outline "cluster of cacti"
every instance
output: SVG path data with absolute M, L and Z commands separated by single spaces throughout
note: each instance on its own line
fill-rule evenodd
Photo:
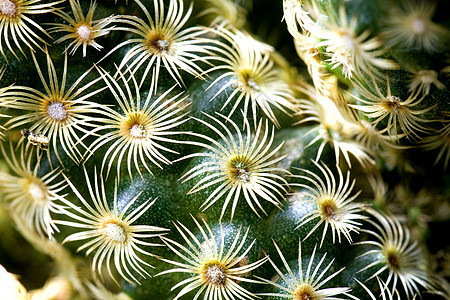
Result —
M 209 0 L 0 0 L 0 299 L 282 299 L 305 300 L 332 299 L 450 299 L 450 246 L 448 230 L 450 215 L 450 20 L 444 1 L 403 0 Z

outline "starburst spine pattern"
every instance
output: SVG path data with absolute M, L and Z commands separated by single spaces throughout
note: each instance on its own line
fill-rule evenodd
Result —
M 257 297 L 252 293 L 241 287 L 237 282 L 261 283 L 247 277 L 250 272 L 259 267 L 267 261 L 268 257 L 263 258 L 247 265 L 246 259 L 247 255 L 253 246 L 256 240 L 253 240 L 249 246 L 244 246 L 250 229 L 248 227 L 243 236 L 241 226 L 235 235 L 232 243 L 227 251 L 225 244 L 225 232 L 221 223 L 220 226 L 220 237 L 216 236 L 205 220 L 202 219 L 203 227 L 194 217 L 193 219 L 201 234 L 201 239 L 192 233 L 186 226 L 179 222 L 173 224 L 174 225 L 188 246 L 188 247 L 165 237 L 161 237 L 166 246 L 185 262 L 180 262 L 162 258 L 162 260 L 178 267 L 161 272 L 156 276 L 179 272 L 187 273 L 193 276 L 180 282 L 171 288 L 172 291 L 184 285 L 184 286 L 178 293 L 174 300 L 178 299 L 184 295 L 199 288 L 193 299 L 194 300 L 198 299 L 204 291 L 204 300 L 213 300 L 231 297 L 231 299 L 256 299 Z M 217 243 L 220 238 L 220 244 Z
M 94 127 L 99 120 L 92 115 L 102 112 L 103 106 L 97 103 L 87 100 L 92 96 L 102 91 L 104 88 L 83 94 L 82 93 L 94 85 L 100 78 L 87 83 L 83 87 L 77 87 L 90 71 L 88 70 L 78 78 L 66 92 L 66 86 L 68 67 L 67 54 L 65 55 L 63 72 L 62 76 L 61 83 L 58 82 L 58 76 L 48 51 L 46 50 L 46 54 L 48 74 L 49 81 L 47 82 L 36 58 L 33 52 L 32 55 L 34 63 L 45 92 L 25 86 L 12 86 L 0 96 L 0 102 L 5 101 L 5 107 L 17 110 L 21 110 L 25 112 L 9 120 L 5 125 L 9 129 L 29 125 L 28 131 L 39 132 L 49 138 L 52 147 L 48 154 L 53 151 L 61 164 L 63 164 L 58 149 L 59 144 L 64 151 L 73 161 L 77 162 L 82 155 L 80 151 L 76 146 L 80 144 L 87 149 L 87 146 L 80 142 L 81 137 L 79 133 L 87 133 L 89 127 Z M 21 143 L 26 139 L 22 136 Z
M 0 172 L 0 193 L 4 195 L 4 199 L 8 204 L 8 208 L 13 217 L 19 218 L 26 227 L 40 236 L 52 239 L 55 231 L 59 231 L 52 217 L 51 213 L 60 213 L 65 207 L 57 202 L 64 197 L 61 193 L 67 186 L 64 180 L 55 182 L 62 172 L 55 169 L 42 176 L 38 176 L 39 164 L 32 165 L 32 157 L 31 153 L 25 154 L 24 146 L 20 147 L 20 161 L 16 156 L 11 142 L 10 149 L 11 156 L 6 153 L 3 143 L 0 143 L 1 152 L 11 170 L 15 174 Z
M 320 247 L 321 247 L 325 238 L 328 228 L 331 228 L 333 244 L 335 243 L 337 234 L 339 243 L 341 243 L 341 234 L 345 236 L 349 243 L 352 243 L 351 232 L 359 233 L 361 224 L 357 221 L 367 218 L 360 213 L 365 209 L 365 204 L 353 202 L 362 191 L 350 196 L 356 181 L 354 179 L 350 184 L 350 173 L 348 170 L 345 180 L 339 167 L 337 167 L 339 182 L 337 186 L 335 177 L 329 167 L 323 163 L 321 164 L 313 161 L 316 167 L 320 170 L 326 180 L 324 181 L 320 176 L 309 170 L 305 169 L 298 169 L 307 175 L 293 175 L 293 177 L 308 181 L 313 185 L 313 187 L 307 184 L 295 183 L 295 182 L 290 185 L 305 188 L 311 192 L 311 199 L 308 197 L 306 201 L 317 205 L 317 209 L 312 210 L 298 221 L 298 228 L 316 218 L 320 218 L 304 239 L 305 240 L 321 225 L 324 223 L 324 227 L 321 240 Z
M 428 112 L 436 107 L 436 105 L 418 110 L 413 110 L 414 107 L 421 104 L 426 95 L 420 96 L 417 90 L 410 93 L 406 99 L 404 100 L 397 96 L 392 94 L 391 89 L 389 76 L 386 72 L 386 93 L 382 92 L 372 73 L 368 73 L 371 79 L 371 84 L 368 89 L 365 85 L 366 83 L 359 79 L 352 81 L 353 85 L 361 97 L 352 94 L 348 94 L 358 101 L 362 103 L 361 105 L 354 104 L 350 104 L 350 106 L 360 111 L 366 116 L 371 119 L 371 124 L 376 127 L 381 121 L 387 119 L 386 129 L 390 136 L 398 140 L 402 135 L 398 129 L 398 125 L 405 137 L 412 139 L 422 139 L 417 132 L 426 133 L 430 132 L 430 129 L 420 123 L 425 123 L 434 122 L 432 120 L 419 117 Z
M 278 77 L 278 70 L 273 60 L 271 59 L 270 52 L 274 51 L 273 48 L 266 44 L 257 41 L 247 34 L 236 30 L 229 30 L 223 27 L 218 27 L 212 32 L 223 38 L 226 42 L 216 42 L 219 46 L 214 50 L 217 54 L 216 59 L 222 63 L 215 66 L 208 70 L 208 72 L 219 70 L 226 71 L 212 82 L 208 88 L 210 88 L 225 78 L 230 79 L 217 92 L 211 99 L 212 101 L 229 87 L 234 88 L 220 110 L 222 110 L 229 105 L 233 105 L 228 117 L 231 117 L 238 107 L 242 100 L 244 101 L 243 110 L 246 117 L 251 108 L 254 126 L 257 127 L 257 119 L 258 107 L 262 110 L 267 118 L 278 127 L 280 126 L 272 107 L 279 109 L 284 113 L 289 115 L 289 111 L 294 111 L 294 100 L 293 93 L 287 83 Z
M 299 242 L 298 257 L 298 276 L 295 276 L 294 273 L 283 255 L 277 244 L 274 242 L 275 247 L 287 272 L 283 272 L 269 257 L 269 261 L 281 279 L 286 285 L 286 286 L 268 279 L 257 277 L 264 282 L 273 286 L 284 293 L 261 293 L 257 295 L 294 299 L 318 299 L 323 300 L 342 299 L 334 297 L 340 295 L 349 295 L 346 293 L 350 292 L 350 288 L 346 287 L 322 288 L 325 284 L 344 270 L 344 267 L 334 272 L 325 278 L 323 278 L 332 266 L 334 259 L 333 259 L 321 270 L 322 265 L 326 257 L 326 252 L 313 269 L 314 257 L 315 259 L 317 244 L 310 256 L 305 275 L 303 271 L 302 259 L 301 242 Z
M 319 47 L 324 47 L 325 51 L 324 53 L 331 57 L 327 60 L 330 64 L 332 69 L 341 66 L 343 74 L 347 78 L 359 77 L 370 72 L 374 73 L 377 77 L 381 74 L 379 70 L 398 69 L 398 64 L 389 59 L 383 58 L 387 51 L 383 47 L 383 43 L 377 36 L 373 37 L 369 28 L 358 35 L 357 30 L 358 21 L 356 16 L 352 16 L 350 22 L 348 22 L 345 5 L 341 3 L 339 7 L 337 16 L 333 11 L 326 11 L 324 13 L 315 13 L 318 17 L 317 21 L 322 26 L 313 26 L 311 34 L 320 40 L 316 46 Z
M 69 24 L 49 24 L 55 26 L 49 29 L 49 33 L 53 33 L 66 32 L 67 34 L 54 41 L 54 43 L 60 43 L 71 39 L 71 41 L 64 51 L 69 51 L 70 55 L 74 55 L 78 48 L 81 46 L 82 48 L 83 57 L 86 57 L 87 49 L 90 46 L 97 50 L 101 50 L 103 47 L 94 40 L 100 37 L 107 35 L 110 31 L 114 29 L 114 26 L 109 26 L 116 21 L 117 16 L 111 16 L 98 20 L 94 20 L 94 16 L 97 5 L 96 2 L 91 1 L 89 9 L 85 17 L 79 0 L 69 0 L 74 18 L 71 17 L 68 13 L 61 10 L 54 11 L 56 14 Z
M 155 18 L 152 18 L 146 7 L 139 0 L 135 0 L 144 14 L 149 23 L 135 16 L 123 16 L 117 21 L 130 27 L 122 27 L 118 26 L 115 30 L 122 30 L 136 34 L 138 37 L 129 39 L 119 44 L 110 51 L 105 57 L 122 47 L 132 45 L 121 61 L 119 69 L 126 67 L 126 72 L 134 74 L 146 63 L 145 69 L 142 76 L 139 86 L 141 86 L 152 68 L 152 77 L 151 86 L 153 91 L 157 90 L 161 66 L 164 67 L 179 86 L 185 86 L 179 68 L 198 78 L 203 78 L 204 70 L 196 63 L 200 61 L 208 64 L 210 59 L 214 58 L 211 54 L 211 50 L 216 48 L 213 40 L 206 37 L 202 37 L 206 31 L 200 27 L 193 27 L 182 29 L 192 12 L 192 3 L 185 15 L 183 16 L 184 7 L 182 0 L 170 0 L 166 17 L 163 0 L 154 0 Z
M 319 123 L 318 128 L 313 128 L 303 136 L 307 136 L 318 130 L 318 134 L 304 147 L 307 148 L 320 141 L 315 161 L 319 161 L 326 145 L 328 144 L 334 149 L 335 153 L 336 162 L 339 163 L 341 154 L 350 168 L 351 164 L 350 153 L 365 169 L 375 165 L 373 148 L 364 143 L 364 135 L 366 127 L 360 122 L 359 118 L 355 118 L 355 114 L 348 108 L 346 102 L 342 106 L 343 100 L 337 101 L 318 93 L 312 99 L 299 99 L 298 104 L 299 110 L 298 114 L 306 116 L 297 124 L 309 122 L 314 122 Z M 375 135 L 371 137 L 383 142 L 382 132 L 377 133 L 372 131 Z M 355 135 L 360 136 L 355 139 Z
M 123 279 L 132 284 L 140 283 L 132 271 L 143 277 L 150 276 L 143 266 L 152 267 L 149 263 L 140 258 L 138 253 L 149 256 L 155 256 L 142 249 L 141 245 L 150 247 L 161 246 L 161 244 L 143 241 L 142 239 L 161 237 L 168 229 L 147 225 L 132 225 L 157 201 L 150 199 L 146 200 L 132 211 L 128 212 L 131 207 L 142 193 L 138 193 L 119 213 L 117 194 L 118 190 L 118 183 L 116 178 L 114 189 L 113 208 L 110 210 L 103 178 L 100 174 L 100 184 L 97 174 L 98 170 L 94 169 L 94 187 L 85 167 L 84 172 L 92 205 L 85 199 L 70 180 L 65 176 L 67 183 L 84 207 L 77 206 L 68 200 L 60 199 L 73 210 L 66 209 L 61 213 L 75 220 L 73 221 L 55 220 L 55 223 L 79 229 L 80 231 L 67 236 L 63 242 L 86 241 L 83 245 L 77 248 L 77 252 L 87 249 L 86 256 L 94 254 L 92 262 L 92 272 L 97 272 L 103 279 L 103 264 L 106 263 L 106 268 L 110 277 L 119 285 L 111 269 L 112 261 L 116 270 Z
M 353 132 L 355 141 L 360 144 L 364 147 L 376 151 L 380 151 L 384 152 L 386 148 L 387 149 L 406 149 L 410 146 L 400 145 L 387 134 L 388 130 L 386 128 L 379 130 L 366 120 L 363 120 L 358 116 Z M 407 135 L 404 134 L 399 134 L 399 139 Z
M 167 136 L 172 135 L 179 135 L 187 133 L 182 131 L 170 131 L 188 120 L 185 108 L 190 104 L 185 101 L 188 96 L 181 92 L 173 96 L 168 96 L 175 86 L 169 89 L 152 102 L 152 96 L 150 92 L 142 104 L 138 82 L 131 76 L 133 87 L 129 84 L 123 73 L 119 71 L 119 79 L 115 79 L 101 67 L 97 67 L 100 74 L 117 103 L 120 109 L 105 107 L 101 113 L 104 117 L 101 124 L 94 129 L 95 132 L 109 130 L 105 133 L 101 133 L 98 137 L 90 146 L 85 156 L 85 161 L 99 149 L 107 143 L 112 142 L 111 146 L 106 150 L 102 164 L 102 173 L 107 163 L 107 173 L 108 175 L 114 162 L 117 157 L 117 177 L 120 173 L 122 159 L 126 156 L 128 173 L 132 179 L 132 161 L 138 173 L 142 176 L 139 165 L 139 161 L 150 174 L 152 172 L 146 160 L 147 158 L 153 164 L 162 169 L 161 163 L 172 164 L 161 152 L 178 153 L 161 143 L 183 143 Z M 120 84 L 121 80 L 125 88 L 123 89 Z M 136 95 L 133 95 L 133 88 Z
M 281 183 L 287 186 L 287 181 L 276 173 L 288 173 L 287 171 L 276 167 L 276 163 L 282 160 L 285 156 L 271 159 L 281 148 L 284 142 L 271 151 L 270 150 L 274 137 L 274 127 L 269 139 L 269 132 L 267 119 L 263 137 L 259 138 L 262 131 L 262 119 L 260 121 L 255 134 L 251 135 L 249 122 L 245 118 L 246 135 L 242 133 L 240 128 L 230 119 L 219 114 L 222 118 L 230 124 L 236 132 L 235 136 L 227 126 L 215 117 L 206 115 L 218 125 L 213 125 L 200 119 L 195 119 L 215 132 L 221 139 L 223 143 L 205 135 L 194 133 L 189 133 L 203 139 L 208 143 L 191 141 L 191 144 L 205 148 L 208 152 L 201 152 L 188 155 L 180 159 L 187 159 L 195 157 L 205 157 L 211 159 L 194 167 L 185 173 L 181 178 L 185 182 L 193 179 L 202 174 L 207 174 L 201 179 L 189 190 L 190 195 L 214 185 L 219 184 L 203 203 L 201 209 L 206 210 L 225 195 L 226 195 L 222 209 L 221 218 L 223 217 L 230 202 L 232 201 L 231 220 L 242 192 L 246 201 L 255 214 L 259 216 L 257 208 L 266 213 L 260 203 L 259 197 L 281 208 L 281 202 L 279 198 L 285 199 L 286 188 Z
M 389 8 L 388 16 L 384 18 L 385 28 L 382 33 L 384 37 L 385 42 L 388 47 L 396 46 L 408 49 L 415 48 L 423 49 L 429 52 L 433 52 L 440 51 L 445 48 L 445 42 L 448 42 L 450 35 L 450 31 L 442 25 L 435 23 L 432 19 L 434 15 L 436 7 L 436 2 L 424 0 L 407 0 L 399 2 L 399 6 L 393 6 Z
M 409 92 L 417 91 L 417 93 L 422 93 L 426 95 L 430 93 L 432 83 L 436 88 L 441 89 L 445 89 L 445 85 L 438 80 L 438 73 L 433 70 L 417 70 L 411 69 L 412 77 L 409 83 Z
M 34 51 L 33 45 L 44 52 L 44 49 L 39 43 L 47 45 L 46 41 L 31 29 L 35 28 L 45 36 L 50 37 L 46 30 L 26 15 L 45 14 L 54 12 L 59 9 L 55 6 L 65 1 L 63 0 L 47 3 L 38 3 L 42 0 L 1 0 L 0 13 L 0 51 L 5 59 L 7 59 L 4 47 L 3 46 L 3 39 L 9 51 L 18 59 L 18 57 L 10 41 L 11 36 L 14 44 L 25 57 L 25 53 L 20 42 L 24 43 L 27 46 L 33 51 Z
M 387 214 L 379 212 L 374 209 L 367 209 L 368 213 L 377 220 L 368 219 L 365 221 L 375 228 L 374 230 L 361 229 L 361 231 L 366 232 L 378 241 L 369 240 L 360 242 L 356 244 L 370 245 L 375 247 L 375 249 L 369 250 L 360 256 L 361 257 L 371 254 L 378 254 L 380 258 L 364 267 L 359 273 L 379 264 L 383 264 L 368 280 L 377 276 L 387 270 L 388 276 L 385 282 L 386 286 L 392 282 L 392 286 L 391 295 L 397 288 L 400 281 L 408 300 L 415 294 L 420 294 L 420 286 L 426 289 L 432 289 L 435 285 L 433 278 L 426 270 L 427 266 L 427 261 L 424 253 L 420 247 L 417 241 L 413 241 L 407 228 L 401 225 L 397 218 Z

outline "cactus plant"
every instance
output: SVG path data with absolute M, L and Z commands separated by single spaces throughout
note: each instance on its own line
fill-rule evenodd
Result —
M 273 1 L 229 0 L 0 0 L 0 245 L 0 293 L 8 299 L 356 299 L 450 299 L 449 266 L 450 244 L 445 230 L 450 220 L 450 101 L 450 20 L 445 13 L 445 1 L 409 0 L 281 0 Z

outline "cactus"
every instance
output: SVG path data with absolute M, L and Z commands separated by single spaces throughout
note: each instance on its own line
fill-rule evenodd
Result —
M 248 0 L 0 0 L 0 244 L 0 293 L 8 299 L 299 299 L 450 299 L 449 243 L 445 229 L 450 219 L 450 101 L 450 20 L 445 13 L 445 1 L 409 0 L 303 0 L 254 1 Z

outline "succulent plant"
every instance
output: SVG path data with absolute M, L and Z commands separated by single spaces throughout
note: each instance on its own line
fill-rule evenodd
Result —
M 11 299 L 284 299 L 303 300 L 336 299 L 450 299 L 449 242 L 447 230 L 450 220 L 450 23 L 444 0 L 269 0 L 65 0 L 0 0 L 0 259 L 0 298 Z

